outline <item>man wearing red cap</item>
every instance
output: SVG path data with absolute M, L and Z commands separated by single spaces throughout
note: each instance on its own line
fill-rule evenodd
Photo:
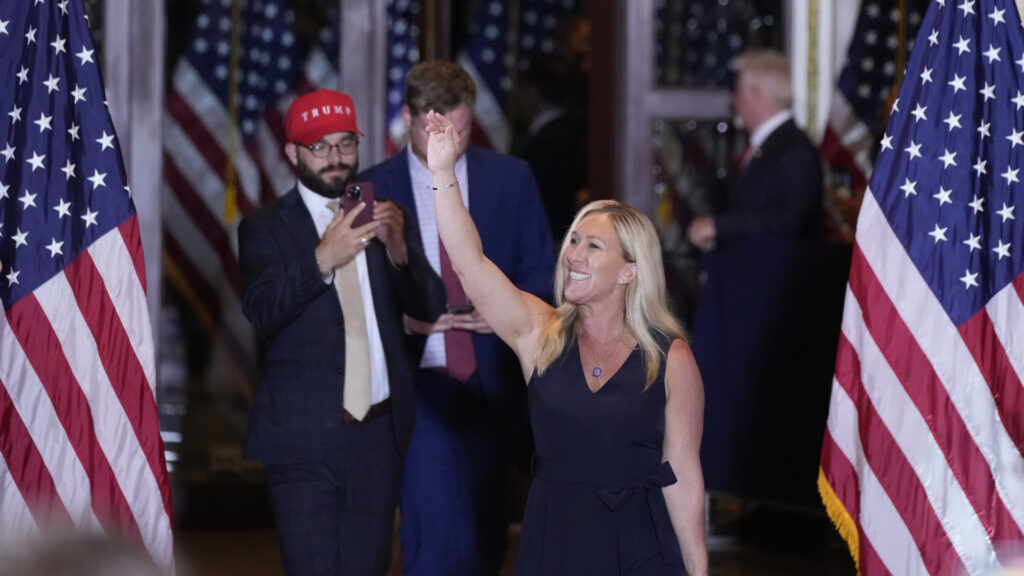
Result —
M 398 499 L 403 457 L 411 439 L 415 410 L 413 379 L 416 364 L 403 332 L 403 315 L 434 321 L 445 308 L 445 288 L 425 257 L 416 223 L 394 202 L 358 203 L 346 211 L 338 202 L 358 169 L 359 132 L 353 102 L 347 94 L 321 89 L 297 99 L 287 112 L 285 153 L 297 170 L 298 184 L 277 201 L 245 217 L 239 228 L 239 251 L 244 290 L 243 311 L 265 339 L 265 362 L 254 402 L 246 444 L 246 458 L 262 462 L 288 576 L 357 574 L 383 576 L 389 571 L 394 512 Z M 374 215 L 368 223 L 355 225 L 355 218 L 365 210 Z

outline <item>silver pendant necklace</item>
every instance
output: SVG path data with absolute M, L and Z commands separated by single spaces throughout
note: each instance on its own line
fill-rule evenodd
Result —
M 604 373 L 602 366 L 617 348 L 621 340 L 621 337 L 616 339 L 610 349 L 600 358 L 598 358 L 592 346 L 588 351 L 594 364 L 591 373 L 594 378 L 601 378 Z

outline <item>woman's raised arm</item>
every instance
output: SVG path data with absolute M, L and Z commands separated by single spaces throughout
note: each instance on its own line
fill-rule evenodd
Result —
M 532 372 L 538 335 L 553 309 L 545 302 L 526 292 L 520 290 L 483 253 L 479 234 L 463 203 L 454 169 L 458 153 L 458 134 L 451 121 L 431 110 L 427 116 L 427 131 L 429 135 L 427 150 L 427 162 L 433 176 L 437 225 L 440 237 L 468 298 L 497 335 L 517 353 L 527 379 Z

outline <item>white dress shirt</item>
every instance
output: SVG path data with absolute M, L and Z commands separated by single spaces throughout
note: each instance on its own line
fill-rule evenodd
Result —
M 440 242 L 437 229 L 432 173 L 412 151 L 411 146 L 407 146 L 406 150 L 412 187 L 425 254 L 433 269 L 440 277 Z M 428 335 L 420 367 L 447 367 L 444 337 L 442 333 Z M 455 173 L 464 205 L 469 209 L 469 187 L 466 156 L 464 154 L 456 160 Z
M 372 289 L 370 284 L 365 251 L 359 251 L 355 258 L 363 304 L 369 345 L 372 403 L 376 404 L 388 398 L 390 394 L 387 367 L 375 311 Z M 313 192 L 299 182 L 298 189 L 301 197 L 314 222 L 318 236 L 321 238 L 335 214 L 326 206 L 331 200 Z M 328 281 L 336 282 L 336 276 L 332 274 Z M 372 210 L 372 206 L 368 206 L 363 210 Z

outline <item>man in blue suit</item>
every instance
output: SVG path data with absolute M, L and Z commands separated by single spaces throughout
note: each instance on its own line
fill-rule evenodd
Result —
M 286 117 L 286 155 L 298 171 L 298 185 L 276 202 L 248 215 L 239 227 L 239 249 L 244 288 L 243 311 L 266 340 L 265 361 L 249 424 L 245 457 L 262 462 L 288 576 L 386 575 L 390 566 L 394 512 L 398 501 L 403 457 L 411 439 L 415 412 L 413 378 L 416 365 L 403 331 L 403 315 L 431 321 L 444 310 L 445 289 L 423 254 L 415 221 L 393 202 L 357 203 L 346 211 L 337 202 L 358 168 L 358 132 L 353 103 L 346 94 L 322 89 L 295 100 Z M 355 219 L 366 210 L 373 218 L 359 225 Z
M 416 64 L 407 75 L 403 118 L 410 134 L 410 144 L 398 154 L 359 177 L 374 184 L 379 194 L 410 206 L 419 224 L 427 256 L 449 289 L 449 311 L 433 323 L 407 320 L 408 331 L 429 336 L 417 376 L 417 423 L 407 459 L 402 492 L 401 538 L 404 555 L 403 572 L 408 576 L 478 576 L 495 573 L 501 565 L 507 529 L 508 432 L 509 410 L 525 414 L 524 388 L 515 359 L 466 300 L 437 237 L 431 174 L 426 165 L 425 115 L 432 109 L 451 117 L 466 147 L 455 167 L 464 201 L 480 232 L 484 252 L 518 287 L 546 299 L 551 297 L 554 255 L 551 235 L 540 196 L 527 163 L 468 145 L 477 88 L 467 72 L 454 63 L 433 61 Z

